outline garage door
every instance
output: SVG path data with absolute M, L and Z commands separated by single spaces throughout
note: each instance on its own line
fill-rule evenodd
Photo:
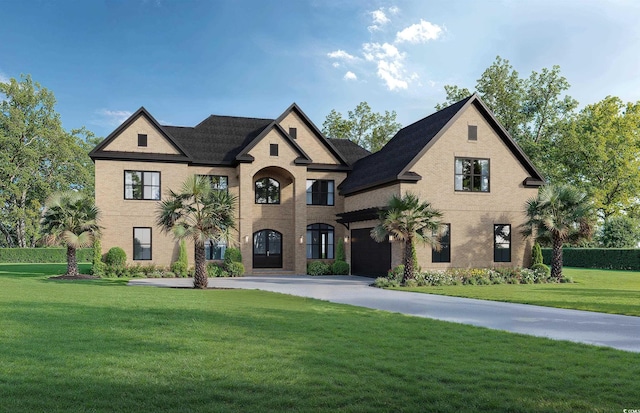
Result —
M 351 230 L 351 237 L 352 243 L 351 248 L 352 274 L 356 275 L 372 277 L 385 276 L 391 267 L 391 245 L 388 241 L 379 243 L 373 240 L 370 235 L 372 228 L 366 228 L 364 229 L 357 229 Z

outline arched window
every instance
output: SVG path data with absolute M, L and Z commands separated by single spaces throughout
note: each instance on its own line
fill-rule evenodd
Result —
M 270 177 L 266 177 L 256 181 L 255 186 L 255 203 L 260 204 L 280 204 L 280 183 L 276 180 Z
M 334 227 L 327 224 L 312 224 L 307 226 L 307 259 L 334 259 Z

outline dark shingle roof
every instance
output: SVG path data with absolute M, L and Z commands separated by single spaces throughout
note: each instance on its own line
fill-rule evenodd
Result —
M 343 156 L 350 165 L 352 165 L 357 161 L 371 154 L 369 151 L 361 147 L 355 143 L 347 139 L 340 139 L 328 138 L 328 140 Z
M 185 148 L 193 163 L 208 164 L 234 164 L 236 155 L 268 126 L 272 123 L 272 119 L 247 118 L 211 115 L 195 127 L 162 126 L 162 128 L 179 142 Z
M 400 179 L 399 174 L 443 128 L 473 96 L 471 96 L 401 129 L 381 150 L 361 159 L 355 163 L 352 171 L 339 187 L 342 194 L 347 194 L 376 185 L 391 182 Z M 418 176 L 408 176 L 408 180 L 415 180 Z

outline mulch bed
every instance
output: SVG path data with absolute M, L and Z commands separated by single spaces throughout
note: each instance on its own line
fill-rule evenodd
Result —
M 80 274 L 76 276 L 62 275 L 50 277 L 50 279 L 63 280 L 81 280 L 94 279 L 98 279 L 101 277 L 90 275 Z

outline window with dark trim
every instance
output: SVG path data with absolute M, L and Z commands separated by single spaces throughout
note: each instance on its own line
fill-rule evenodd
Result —
M 440 235 L 435 231 L 431 234 L 435 237 L 438 237 L 440 244 L 440 249 L 439 251 L 434 248 L 432 250 L 432 262 L 436 263 L 440 262 L 447 263 L 451 262 L 451 250 L 450 248 L 451 240 L 450 236 L 451 232 L 451 224 L 447 223 L 448 224 L 442 224 Z
M 495 224 L 494 227 L 494 262 L 511 262 L 511 224 Z
M 133 227 L 133 260 L 152 260 L 152 247 L 151 228 L 147 227 Z
M 269 177 L 265 177 L 256 181 L 255 186 L 255 203 L 260 204 L 280 204 L 280 183 L 276 180 Z
M 210 239 L 205 242 L 205 260 L 220 260 L 224 259 L 224 255 L 227 246 L 225 241 L 215 241 Z
M 278 144 L 270 144 L 270 156 L 278 156 Z
M 221 190 L 228 191 L 228 177 L 226 176 L 212 175 L 199 175 L 202 177 L 206 179 L 210 182 L 211 188 L 215 190 Z
M 489 171 L 489 159 L 455 158 L 455 190 L 458 191 L 483 192 L 489 192 L 490 188 Z
M 138 134 L 138 146 L 141 147 L 147 147 L 147 135 L 145 134 Z
M 333 180 L 307 180 L 306 187 L 306 200 L 307 205 L 319 205 L 334 206 L 334 189 L 335 185 Z
M 289 135 L 292 137 L 290 138 L 296 139 L 297 137 L 297 128 L 291 127 L 289 129 Z
M 125 171 L 124 174 L 125 185 L 124 198 L 127 199 L 152 200 L 160 200 L 160 172 L 148 171 Z
M 478 138 L 477 131 L 477 125 L 468 125 L 468 140 L 473 141 L 477 141 L 477 136 Z
M 327 224 L 317 224 L 312 224 L 307 226 L 307 238 L 306 242 L 307 250 L 307 259 L 334 259 L 334 227 Z

